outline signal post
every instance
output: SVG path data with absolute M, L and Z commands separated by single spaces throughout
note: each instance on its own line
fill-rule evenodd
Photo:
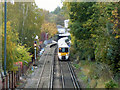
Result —
M 34 45 L 35 55 L 34 65 L 36 61 L 36 51 L 37 41 L 34 41 Z

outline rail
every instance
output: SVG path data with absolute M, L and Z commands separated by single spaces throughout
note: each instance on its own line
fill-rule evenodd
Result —
M 46 55 L 44 63 L 41 71 L 37 85 L 37 89 L 38 89 L 41 81 L 41 78 L 43 74 L 45 67 L 48 55 L 47 55 Z M 50 52 L 46 53 L 48 54 Z
M 75 88 L 80 88 L 80 87 L 77 80 L 73 70 L 69 61 L 67 64 L 68 65 L 71 76 L 73 83 Z

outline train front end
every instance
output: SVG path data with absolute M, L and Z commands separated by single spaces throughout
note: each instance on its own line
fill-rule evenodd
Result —
M 69 48 L 67 47 L 59 47 L 58 50 L 58 59 L 61 60 L 69 60 Z

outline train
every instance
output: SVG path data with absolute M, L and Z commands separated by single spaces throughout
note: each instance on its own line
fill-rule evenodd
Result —
M 64 38 L 60 38 L 58 41 L 58 60 L 69 60 L 70 51 L 70 47 L 68 41 L 69 43 L 69 38 L 67 37 L 62 37 Z
M 71 33 L 65 33 L 61 34 L 58 34 L 58 41 L 60 38 L 67 37 L 69 38 L 67 39 L 71 39 L 70 34 Z

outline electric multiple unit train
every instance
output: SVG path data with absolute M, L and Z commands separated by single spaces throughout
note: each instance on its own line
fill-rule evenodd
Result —
M 68 37 L 64 37 L 58 40 L 58 60 L 69 60 L 69 59 L 70 49 L 69 51 L 70 46 L 68 45 L 66 41 L 68 41 Z

